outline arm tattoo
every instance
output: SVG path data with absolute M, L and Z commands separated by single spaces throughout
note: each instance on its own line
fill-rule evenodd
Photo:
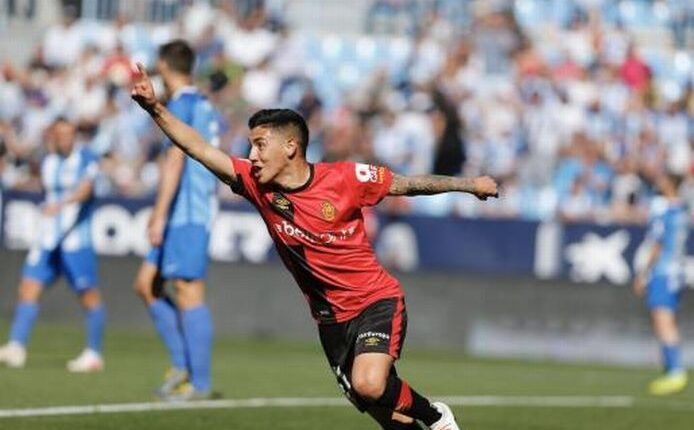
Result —
M 454 191 L 473 193 L 475 190 L 474 180 L 471 178 L 464 178 L 436 175 L 426 175 L 409 177 L 398 175 L 394 175 L 389 191 L 389 195 L 404 195 L 408 196 L 423 195 L 430 195 Z

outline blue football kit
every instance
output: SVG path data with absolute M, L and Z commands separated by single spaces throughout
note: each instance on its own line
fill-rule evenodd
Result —
M 665 307 L 674 311 L 678 306 L 681 291 L 684 285 L 684 269 L 685 247 L 688 234 L 688 214 L 683 202 L 667 202 L 659 199 L 653 206 L 650 216 L 648 228 L 647 239 L 652 243 L 658 243 L 661 247 L 661 252 L 651 271 L 647 282 L 646 301 L 649 308 Z
M 58 214 L 51 216 L 42 215 L 39 228 L 37 241 L 28 254 L 23 270 L 23 276 L 49 286 L 61 273 L 65 276 L 71 288 L 76 291 L 82 291 L 97 286 L 97 260 L 92 243 L 91 230 L 91 221 L 93 209 L 93 197 L 82 202 L 65 205 Z M 45 193 L 45 203 L 59 202 L 75 191 L 83 181 L 93 181 L 98 173 L 98 164 L 95 155 L 87 149 L 77 146 L 67 158 L 55 153 L 47 155 L 41 164 L 41 178 Z

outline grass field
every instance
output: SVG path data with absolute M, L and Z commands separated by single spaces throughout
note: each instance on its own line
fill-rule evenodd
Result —
M 477 359 L 454 353 L 406 349 L 406 354 L 399 366 L 400 372 L 417 389 L 434 397 L 455 396 L 466 406 L 454 408 L 464 429 L 497 429 L 530 430 L 571 429 L 688 430 L 694 428 L 694 388 L 668 399 L 653 399 L 644 394 L 644 387 L 655 374 L 655 369 L 642 369 Z M 338 403 L 332 406 L 250 407 L 43 416 L 0 419 L 0 429 L 261 429 L 313 429 L 356 430 L 376 428 L 369 419 L 339 401 L 338 391 L 317 344 L 220 338 L 216 340 L 213 371 L 216 388 L 227 399 L 271 398 L 325 398 Z M 166 363 L 163 349 L 151 332 L 138 333 L 110 330 L 106 340 L 107 371 L 97 375 L 70 375 L 64 369 L 65 361 L 81 350 L 82 332 L 77 328 L 39 326 L 32 340 L 27 368 L 20 370 L 0 369 L 0 416 L 8 410 L 54 406 L 152 402 L 152 388 L 158 384 Z M 578 406 L 574 396 L 586 396 L 592 402 L 595 396 L 620 396 L 617 403 L 601 406 Z M 569 405 L 557 406 L 554 402 L 567 400 Z M 6 325 L 1 325 L 2 333 L 6 333 Z

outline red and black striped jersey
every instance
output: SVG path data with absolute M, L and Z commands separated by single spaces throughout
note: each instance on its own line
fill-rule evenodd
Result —
M 365 231 L 362 208 L 375 205 L 386 196 L 392 181 L 392 173 L 388 168 L 350 162 L 320 163 L 310 165 L 311 173 L 309 180 L 301 188 L 289 191 L 272 186 L 259 184 L 251 173 L 251 164 L 248 160 L 231 157 L 238 180 L 232 190 L 243 196 L 257 208 L 265 223 L 283 262 L 290 271 L 307 299 L 313 316 L 319 324 L 348 321 L 374 302 L 385 298 L 402 297 L 403 293 L 398 281 L 386 271 L 378 261 Z

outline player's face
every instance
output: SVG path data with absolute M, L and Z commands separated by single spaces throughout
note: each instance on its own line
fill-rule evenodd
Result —
M 53 136 L 57 151 L 62 155 L 67 155 L 71 153 L 74 146 L 75 137 L 76 131 L 75 126 L 67 122 L 58 122 L 53 129 Z
M 252 173 L 257 181 L 261 184 L 269 184 L 289 164 L 289 158 L 286 150 L 285 141 L 286 137 L 280 131 L 267 127 L 258 126 L 252 129 L 249 136 L 251 147 L 249 158 L 252 164 Z

